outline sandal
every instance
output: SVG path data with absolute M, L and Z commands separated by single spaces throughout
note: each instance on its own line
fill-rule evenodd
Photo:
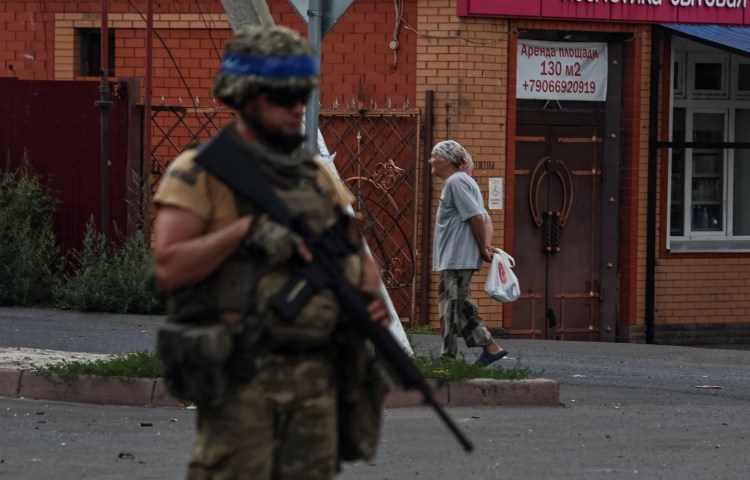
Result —
M 489 353 L 485 351 L 483 351 L 476 361 L 474 365 L 487 366 L 494 362 L 503 358 L 509 354 L 506 350 L 501 349 L 500 351 L 494 354 Z

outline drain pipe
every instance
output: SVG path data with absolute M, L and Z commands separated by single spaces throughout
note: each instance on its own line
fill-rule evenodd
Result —
M 429 325 L 429 280 L 431 269 L 431 260 L 428 254 L 430 250 L 430 204 L 432 189 L 432 182 L 430 170 L 426 165 L 431 155 L 431 150 L 433 143 L 433 130 L 434 90 L 427 90 L 425 97 L 425 111 L 423 127 L 423 145 L 424 155 L 422 167 L 422 207 L 423 205 L 421 228 L 421 255 L 422 259 L 421 266 L 420 291 L 420 312 L 419 325 Z
M 100 72 L 99 99 L 95 104 L 100 110 L 100 226 L 102 234 L 106 239 L 110 239 L 109 172 L 109 110 L 114 103 L 110 100 L 108 78 L 109 73 L 108 56 L 109 49 L 108 40 L 108 0 L 101 0 L 101 9 L 100 50 Z
M 150 205 L 152 198 L 152 183 L 153 167 L 152 144 L 152 107 L 153 69 L 153 41 L 154 37 L 153 22 L 153 0 L 148 0 L 146 20 L 146 47 L 144 108 L 142 130 L 143 138 L 142 143 L 142 175 L 141 179 L 142 187 L 142 226 L 146 238 L 151 239 Z
M 655 278 L 656 198 L 657 154 L 658 111 L 660 55 L 661 29 L 657 26 L 652 26 L 652 34 L 650 68 L 650 93 L 648 146 L 647 193 L 647 227 L 645 301 L 645 339 L 647 344 L 654 344 L 655 302 Z

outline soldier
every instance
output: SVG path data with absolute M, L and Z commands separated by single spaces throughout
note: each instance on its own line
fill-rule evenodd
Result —
M 294 276 L 295 267 L 314 258 L 299 233 L 275 221 L 267 212 L 248 201 L 201 165 L 201 148 L 180 154 L 170 165 L 154 199 L 157 210 L 154 227 L 154 276 L 158 286 L 167 293 L 167 314 L 171 322 L 189 320 L 201 325 L 241 327 L 242 334 L 231 352 L 230 387 L 224 392 L 210 392 L 204 404 L 198 403 L 197 434 L 188 471 L 188 479 L 331 479 L 338 468 L 337 407 L 337 374 L 334 335 L 346 316 L 331 288 L 318 290 L 294 319 L 283 319 L 270 305 L 273 295 Z M 252 162 L 262 176 L 251 181 L 267 183 L 295 216 L 303 218 L 316 235 L 338 222 L 341 212 L 354 198 L 331 172 L 300 145 L 305 138 L 300 134 L 305 104 L 312 89 L 320 83 L 311 48 L 296 32 L 282 27 L 245 27 L 228 42 L 213 88 L 214 95 L 236 111 L 236 120 L 222 131 L 243 153 L 232 162 Z M 364 249 L 361 237 L 350 232 L 350 241 L 356 248 L 336 260 L 349 280 L 375 296 L 380 282 L 379 271 Z M 385 325 L 391 320 L 381 299 L 375 299 L 367 306 L 372 321 Z M 211 378 L 211 372 L 197 372 L 193 378 Z M 215 378 L 203 386 L 225 385 Z M 226 352 L 208 352 L 222 358 Z

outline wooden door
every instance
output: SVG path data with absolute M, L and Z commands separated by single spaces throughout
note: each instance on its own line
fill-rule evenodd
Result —
M 601 180 L 603 144 L 601 125 L 570 125 L 560 122 L 556 125 L 518 125 L 516 144 L 514 254 L 516 262 L 515 271 L 521 282 L 522 297 L 513 303 L 511 335 L 518 338 L 531 338 L 598 341 L 600 328 Z

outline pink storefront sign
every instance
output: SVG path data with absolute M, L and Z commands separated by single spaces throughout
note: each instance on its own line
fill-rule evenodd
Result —
M 747 8 L 747 0 L 543 0 L 457 0 L 457 16 L 488 16 L 591 21 L 609 21 L 643 23 L 716 24 L 723 25 L 750 26 L 750 12 Z

